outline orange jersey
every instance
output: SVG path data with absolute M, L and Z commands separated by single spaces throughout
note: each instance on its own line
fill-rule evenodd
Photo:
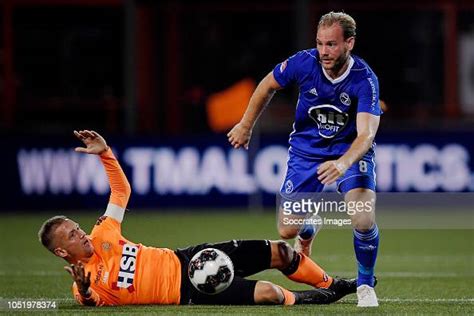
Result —
M 131 242 L 121 235 L 120 223 L 112 218 L 103 216 L 99 219 L 90 236 L 94 249 L 94 254 L 85 265 L 85 273 L 91 272 L 91 289 L 93 293 L 93 305 L 157 304 L 179 304 L 180 299 L 181 265 L 179 259 L 171 249 L 149 247 Z M 73 294 L 78 302 L 85 303 L 77 289 L 76 283 L 73 283 Z
M 90 236 L 94 249 L 94 254 L 84 266 L 86 275 L 91 272 L 91 282 L 90 289 L 92 293 L 91 297 L 86 299 L 80 295 L 75 282 L 73 285 L 73 295 L 79 303 L 89 305 L 159 304 L 179 304 L 180 299 L 181 267 L 180 261 L 172 250 L 164 248 L 149 247 L 131 242 L 121 235 L 121 222 L 130 194 L 130 186 L 122 169 L 109 148 L 99 156 L 109 179 L 111 194 L 108 207 L 105 216 L 100 217 L 93 229 Z

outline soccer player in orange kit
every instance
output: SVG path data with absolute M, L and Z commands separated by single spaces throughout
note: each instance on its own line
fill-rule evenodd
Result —
M 96 306 L 108 305 L 149 304 L 223 304 L 241 305 L 264 304 L 328 304 L 356 291 L 356 281 L 333 278 L 327 275 L 324 270 L 304 254 L 297 253 L 285 241 L 253 240 L 235 240 L 214 244 L 203 244 L 174 251 L 166 248 L 149 247 L 129 241 L 121 233 L 121 224 L 131 191 L 128 181 L 118 162 L 102 136 L 94 131 L 83 130 L 73 132 L 87 147 L 76 147 L 75 152 L 94 154 L 99 156 L 108 176 L 111 190 L 110 200 L 104 215 L 99 218 L 90 235 L 86 234 L 76 222 L 64 216 L 55 216 L 44 222 L 38 234 L 42 244 L 55 255 L 64 259 L 70 264 L 64 268 L 71 274 L 74 281 L 72 289 L 75 298 L 80 304 Z M 192 286 L 187 275 L 187 270 L 190 259 L 196 252 L 209 247 L 222 250 L 233 260 L 235 276 L 230 287 L 217 295 L 206 295 L 199 292 Z M 291 280 L 313 286 L 315 289 L 304 291 L 290 291 L 270 282 L 244 279 L 248 276 L 267 269 L 278 269 Z

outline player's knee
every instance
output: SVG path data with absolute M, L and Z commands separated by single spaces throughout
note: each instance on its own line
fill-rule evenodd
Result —
M 365 217 L 359 216 L 361 217 L 356 217 L 352 219 L 353 228 L 360 232 L 364 232 L 368 231 L 373 227 L 375 223 L 375 219 L 372 218 L 367 216 Z
M 269 282 L 263 281 L 258 281 L 256 285 L 254 298 L 256 304 L 281 304 L 284 300 L 284 296 L 281 290 L 275 285 Z
M 294 260 L 295 252 L 294 250 L 287 242 L 279 240 L 281 241 L 277 241 L 273 242 L 275 246 L 276 250 L 275 252 L 276 256 L 275 257 L 272 261 L 272 267 L 275 268 L 282 270 L 287 268 L 291 263 Z
M 299 231 L 299 228 L 297 228 L 289 226 L 279 225 L 278 230 L 281 239 L 291 239 L 296 237 Z

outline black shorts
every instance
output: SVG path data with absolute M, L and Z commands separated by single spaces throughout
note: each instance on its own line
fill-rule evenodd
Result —
M 269 240 L 232 240 L 226 242 L 211 244 L 207 243 L 176 250 L 175 252 L 181 263 L 181 295 L 180 304 L 198 304 L 221 305 L 250 305 L 254 304 L 254 292 L 257 281 L 244 279 L 244 277 L 249 276 L 270 268 L 271 262 L 271 245 Z M 234 265 L 234 279 L 231 285 L 227 289 L 220 293 L 215 295 L 207 295 L 200 292 L 191 284 L 188 275 L 188 266 L 191 259 L 195 254 L 206 248 L 216 248 L 226 253 L 231 259 Z

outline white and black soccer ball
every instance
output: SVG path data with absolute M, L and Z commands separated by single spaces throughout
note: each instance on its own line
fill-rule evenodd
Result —
M 191 282 L 196 289 L 202 293 L 212 295 L 220 293 L 229 287 L 233 280 L 234 276 L 234 269 L 233 264 L 228 255 L 218 249 L 210 248 L 206 248 L 195 254 L 191 260 L 188 267 L 188 275 Z

